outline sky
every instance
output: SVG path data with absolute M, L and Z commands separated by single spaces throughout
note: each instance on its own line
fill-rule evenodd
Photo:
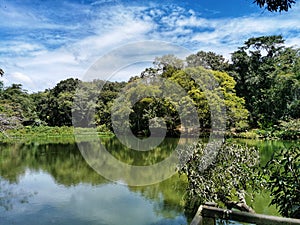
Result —
M 99 77 L 116 81 L 127 81 L 129 77 L 137 75 L 147 63 L 143 62 L 134 65 L 119 63 L 120 59 L 149 53 L 144 49 L 153 48 L 157 50 L 157 56 L 167 54 L 171 45 L 178 46 L 193 54 L 200 50 L 216 52 L 229 59 L 231 54 L 249 38 L 265 35 L 283 35 L 287 46 L 300 47 L 300 6 L 299 1 L 289 12 L 277 13 L 271 13 L 253 4 L 253 0 L 187 0 L 183 1 L 167 0 L 151 0 L 147 1 L 139 0 L 39 0 L 0 0 L 0 67 L 5 71 L 5 75 L 1 78 L 6 86 L 16 83 L 22 84 L 24 89 L 30 92 L 35 92 L 54 87 L 57 82 L 71 77 L 83 79 L 92 66 L 106 55 L 110 56 L 110 63 L 120 66 L 119 72 L 115 71 L 113 76 Z M 147 60 L 154 60 L 156 54 L 150 54 Z M 159 45 L 160 42 L 170 43 L 167 45 Z

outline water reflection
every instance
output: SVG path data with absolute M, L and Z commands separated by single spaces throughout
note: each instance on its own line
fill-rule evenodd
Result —
M 27 192 L 21 189 L 18 189 L 15 184 L 11 184 L 5 180 L 0 177 L 0 208 L 3 207 L 6 211 L 11 210 L 12 210 L 14 205 L 17 204 L 23 204 L 28 203 L 29 199 L 29 198 L 33 196 L 33 193 Z
M 284 148 L 287 148 L 292 145 L 298 142 L 294 141 L 290 141 L 268 140 L 245 139 L 233 139 L 229 141 L 245 144 L 249 146 L 257 147 L 259 149 L 260 155 L 260 165 L 263 166 L 271 159 L 273 154 L 277 151 Z
M 74 141 L 44 144 L 38 140 L 27 144 L 0 144 L 0 224 L 15 224 L 46 225 L 50 224 L 77 225 L 91 224 L 104 225 L 117 225 L 121 224 L 142 225 L 162 224 L 167 225 L 181 225 L 188 224 L 184 211 L 184 197 L 186 185 L 186 178 L 175 175 L 169 179 L 154 185 L 139 187 L 131 187 L 119 185 L 106 180 L 88 166 L 79 151 Z M 115 138 L 102 138 L 103 143 L 115 158 L 132 165 L 150 165 L 166 158 L 178 143 L 177 139 L 168 139 L 158 149 L 147 152 L 133 152 L 129 149 L 125 149 Z M 233 140 L 255 146 L 260 148 L 262 165 L 271 158 L 273 151 L 291 143 L 285 142 L 272 142 L 245 140 Z M 253 204 L 247 199 L 258 213 L 271 214 L 277 214 L 275 207 L 268 207 L 270 200 L 268 193 L 258 194 Z
M 1 145 L 0 170 L 1 181 L 0 186 L 0 194 L 11 200 L 12 204 L 11 208 L 0 207 L 0 224 L 97 224 L 102 225 L 135 224 L 139 225 L 148 224 L 187 224 L 183 211 L 183 201 L 182 197 L 185 190 L 186 180 L 177 176 L 155 185 L 140 187 L 128 187 L 112 183 L 100 176 L 87 165 L 77 148 L 76 143 L 62 144 L 40 144 L 36 143 L 24 144 Z M 23 193 L 32 193 L 26 202 L 17 201 L 17 195 L 6 195 L 4 182 L 11 193 L 21 189 Z M 117 157 L 125 153 L 116 147 L 112 150 Z M 159 150 L 161 154 L 169 155 L 162 150 Z M 156 161 L 152 157 L 151 161 Z
M 79 184 L 75 186 L 69 187 L 57 184 L 50 175 L 42 172 L 37 172 L 27 171 L 23 177 L 19 180 L 19 184 L 25 190 L 34 190 L 39 193 L 31 198 L 27 206 L 16 204 L 13 211 L 4 212 L 3 224 L 102 224 L 134 224 L 138 225 L 155 224 L 165 219 L 163 215 L 159 215 L 154 209 L 159 205 L 159 202 L 146 200 L 140 193 L 131 191 L 128 187 L 109 183 L 101 185 Z M 184 216 L 176 212 L 168 223 L 166 218 L 165 224 L 185 224 L 185 220 Z

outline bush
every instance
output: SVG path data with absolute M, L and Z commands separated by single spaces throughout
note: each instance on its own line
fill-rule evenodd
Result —
M 276 205 L 279 209 L 279 211 L 283 216 L 290 217 L 300 218 L 300 149 L 299 145 L 297 146 L 292 146 L 289 148 L 284 148 L 279 152 L 274 154 L 273 158 L 267 163 L 264 169 L 264 174 L 266 177 L 267 182 L 267 186 L 270 190 L 273 197 L 274 197 L 270 204 Z
M 193 148 L 193 154 L 188 159 L 187 163 L 182 166 L 179 171 L 181 173 L 186 173 L 188 180 L 188 211 L 192 211 L 193 214 L 198 206 L 206 202 L 215 202 L 221 206 L 227 205 L 232 201 L 236 201 L 241 199 L 241 195 L 245 194 L 249 187 L 253 190 L 257 190 L 260 184 L 258 177 L 258 170 L 256 169 L 259 161 L 259 153 L 257 149 L 248 147 L 244 145 L 225 143 L 219 150 L 214 160 L 207 168 L 202 168 L 206 163 L 206 159 L 202 156 L 206 156 L 206 146 L 202 143 L 197 143 L 197 144 L 189 146 L 180 151 L 180 156 L 185 158 L 188 148 Z
M 279 125 L 274 125 L 274 126 L 267 129 L 260 129 L 256 131 L 260 138 L 269 139 L 275 139 L 292 140 L 296 140 L 300 138 L 300 119 L 291 119 L 293 120 L 285 121 L 280 121 Z

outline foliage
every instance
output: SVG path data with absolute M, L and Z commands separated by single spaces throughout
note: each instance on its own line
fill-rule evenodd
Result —
M 246 107 L 250 113 L 250 125 L 253 127 L 267 128 L 277 124 L 279 120 L 284 120 L 292 118 L 299 118 L 300 79 L 299 73 L 300 61 L 300 56 L 299 49 L 288 48 L 283 45 L 284 43 L 282 36 L 261 36 L 263 37 L 251 38 L 244 43 L 245 44 L 232 54 L 232 62 L 231 67 L 232 73 L 237 83 L 236 87 L 237 95 L 244 98 L 246 103 Z
M 97 126 L 105 126 L 107 129 L 112 130 L 111 119 L 111 109 L 114 100 L 117 96 L 121 89 L 125 86 L 125 82 L 105 82 L 101 80 L 94 80 L 91 82 L 81 82 L 76 91 L 74 98 L 74 102 L 72 110 L 73 120 L 73 124 L 77 127 L 88 127 L 96 125 Z
M 165 71 L 168 67 L 171 67 L 177 70 L 183 69 L 184 67 L 184 60 L 182 60 L 171 54 L 168 54 L 161 57 L 156 57 L 153 63 L 155 65 L 159 68 L 158 69 Z
M 172 65 L 176 58 L 168 56 L 166 60 L 163 56 L 164 62 L 155 61 L 157 65 L 164 65 L 161 69 L 157 70 L 153 69 L 151 73 L 142 73 L 142 78 L 136 78 L 129 83 L 117 100 L 123 104 L 115 104 L 112 110 L 114 113 L 114 121 L 119 121 L 120 124 L 115 126 L 115 128 L 121 129 L 122 125 L 127 124 L 126 127 L 130 127 L 134 134 L 147 136 L 150 133 L 149 128 L 149 121 L 156 123 L 158 118 L 162 119 L 166 122 L 168 134 L 174 136 L 178 127 L 182 126 L 180 117 L 193 118 L 191 107 L 195 109 L 199 119 L 200 128 L 207 129 L 211 127 L 211 108 L 218 110 L 223 103 L 225 105 L 228 117 L 226 123 L 227 127 L 232 127 L 247 126 L 247 120 L 248 112 L 244 107 L 245 101 L 236 95 L 235 90 L 235 80 L 225 72 L 207 70 L 202 67 L 191 67 L 183 69 L 175 68 Z M 209 82 L 213 79 L 218 85 L 211 88 Z M 192 76 L 198 77 L 196 82 Z M 162 79 L 167 81 L 162 85 Z M 216 117 L 219 120 L 224 118 Z M 129 120 L 126 119 L 129 114 Z M 118 132 L 124 133 L 124 130 Z M 160 61 L 160 58 L 155 59 Z M 150 72 L 150 69 L 145 70 Z
M 292 7 L 292 5 L 296 3 L 296 0 L 255 0 L 254 3 L 256 3 L 260 8 L 265 7 L 266 7 L 267 10 L 271 12 L 275 12 L 280 11 L 278 12 L 287 11 Z
M 300 119 L 292 119 L 288 121 L 279 121 L 279 125 L 271 128 L 265 129 L 259 129 L 255 132 L 259 135 L 260 138 L 269 139 L 273 139 L 292 140 L 296 140 L 300 138 Z
M 193 148 L 193 154 L 189 158 L 186 164 L 181 167 L 179 171 L 187 175 L 189 185 L 188 187 L 189 201 L 191 204 L 189 210 L 195 210 L 200 205 L 206 202 L 215 202 L 222 206 L 228 204 L 228 202 L 239 199 L 241 194 L 243 195 L 250 187 L 254 190 L 259 187 L 258 172 L 256 169 L 259 159 L 259 154 L 257 149 L 243 145 L 226 143 L 220 148 L 213 163 L 203 170 L 202 166 L 207 159 L 203 158 L 206 151 L 206 146 L 202 143 L 198 143 L 186 148 Z M 179 153 L 182 157 L 187 153 L 185 148 Z
M 27 91 L 23 89 L 21 84 L 13 84 L 10 86 L 5 88 L 1 94 L 0 97 L 0 101 L 4 104 L 13 104 L 15 108 L 15 111 L 18 111 L 20 115 L 24 118 L 32 117 L 36 116 L 35 115 L 31 113 L 35 111 L 33 101 Z
M 231 131 L 227 131 L 225 136 L 229 138 L 233 138 L 250 139 L 258 139 L 259 137 L 258 132 L 257 134 L 257 130 L 253 129 L 254 130 L 238 131 L 240 132 Z
M 66 80 L 61 81 L 52 89 L 39 94 L 36 98 L 37 111 L 38 115 L 41 120 L 46 122 L 50 126 L 72 126 L 72 114 L 71 110 L 73 105 L 73 97 L 77 86 L 79 85 L 80 81 L 76 79 L 71 78 Z
M 229 67 L 229 64 L 224 57 L 213 52 L 208 52 L 200 51 L 195 54 L 192 54 L 186 58 L 187 65 L 190 67 L 196 67 L 201 66 L 205 68 L 210 70 L 221 71 L 227 71 Z
M 113 117 L 115 124 L 114 128 L 119 130 L 117 131 L 124 134 L 129 131 L 124 127 L 128 128 L 129 127 L 135 135 L 140 135 L 147 136 L 150 134 L 149 125 L 150 120 L 158 122 L 156 118 L 162 118 L 167 124 L 168 130 L 174 130 L 179 123 L 179 118 L 174 107 L 174 103 L 176 99 L 168 99 L 164 98 L 163 94 L 164 88 L 160 85 L 159 78 L 153 76 L 144 77 L 144 80 L 137 78 L 133 81 L 128 84 L 124 89 L 121 95 L 118 96 L 117 101 L 122 104 L 113 104 L 112 111 L 114 112 Z M 127 119 L 129 115 L 129 120 Z
M 57 127 L 46 126 L 40 125 L 42 126 L 27 126 L 23 127 L 19 126 L 18 128 L 6 130 L 6 133 L 0 133 L 0 143 L 10 143 L 21 142 L 19 143 L 29 142 L 38 139 L 48 139 L 50 142 L 56 138 L 64 138 L 67 140 L 72 140 L 74 143 L 74 127 L 65 126 Z M 91 134 L 97 132 L 97 134 L 103 136 L 112 135 L 111 131 L 104 126 L 100 126 L 95 129 L 91 128 L 76 128 L 78 133 L 85 136 L 85 138 Z
M 18 128 L 28 121 L 34 121 L 38 119 L 35 108 L 34 101 L 31 97 L 31 95 L 27 93 L 27 91 L 23 89 L 21 84 L 13 84 L 8 87 L 3 87 L 0 91 L 0 130 L 3 131 L 10 129 Z
M 5 132 L 5 130 L 12 129 L 14 129 L 22 126 L 23 117 L 22 115 L 22 111 L 19 107 L 19 105 L 13 104 L 14 103 L 3 101 L 5 102 L 0 102 L 0 128 L 1 132 Z
M 281 139 L 294 140 L 300 139 L 300 119 L 294 119 L 296 120 L 285 121 L 281 121 L 279 127 L 279 129 L 275 132 L 275 136 Z
M 264 169 L 265 174 L 267 182 L 267 186 L 271 191 L 271 195 L 274 197 L 271 203 L 276 205 L 279 209 L 279 211 L 283 216 L 300 218 L 300 154 L 300 149 L 299 145 L 297 146 L 292 146 L 289 148 L 283 148 L 280 152 L 276 152 L 271 160 L 267 164 Z
M 206 70 L 201 67 L 197 67 L 193 68 L 188 68 L 183 71 L 178 71 L 173 74 L 169 79 L 174 80 L 184 88 L 193 100 L 195 104 L 197 109 L 201 127 L 204 128 L 209 128 L 211 123 L 210 121 L 211 117 L 210 112 L 212 106 L 217 109 L 221 101 L 223 102 L 226 108 L 227 118 L 226 124 L 228 128 L 231 127 L 237 127 L 239 123 L 246 122 L 248 115 L 248 111 L 244 107 L 244 100 L 235 94 L 235 83 L 234 79 L 225 72 L 215 71 Z M 205 82 L 212 78 L 217 82 L 217 86 L 211 89 L 202 89 L 209 83 Z M 197 74 L 199 77 L 198 83 L 199 83 L 203 86 L 199 87 L 197 83 L 191 78 L 190 74 Z M 218 96 L 218 91 L 223 95 L 222 97 Z

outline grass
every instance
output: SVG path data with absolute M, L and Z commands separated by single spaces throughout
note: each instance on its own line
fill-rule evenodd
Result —
M 75 132 L 74 134 L 75 128 L 73 127 L 69 127 L 65 126 L 61 127 L 37 126 L 33 127 L 29 126 L 16 129 L 6 130 L 5 132 L 1 132 L 0 137 L 0 142 L 4 143 L 15 142 L 26 142 L 36 140 L 41 140 L 50 141 L 52 140 L 56 142 L 57 140 L 62 139 L 60 140 L 66 139 L 64 140 L 75 142 Z M 105 132 L 93 129 L 94 128 L 76 128 L 76 134 L 83 136 L 95 135 L 95 132 L 97 132 L 97 135 L 104 136 L 109 136 L 114 135 L 110 132 L 106 131 Z

